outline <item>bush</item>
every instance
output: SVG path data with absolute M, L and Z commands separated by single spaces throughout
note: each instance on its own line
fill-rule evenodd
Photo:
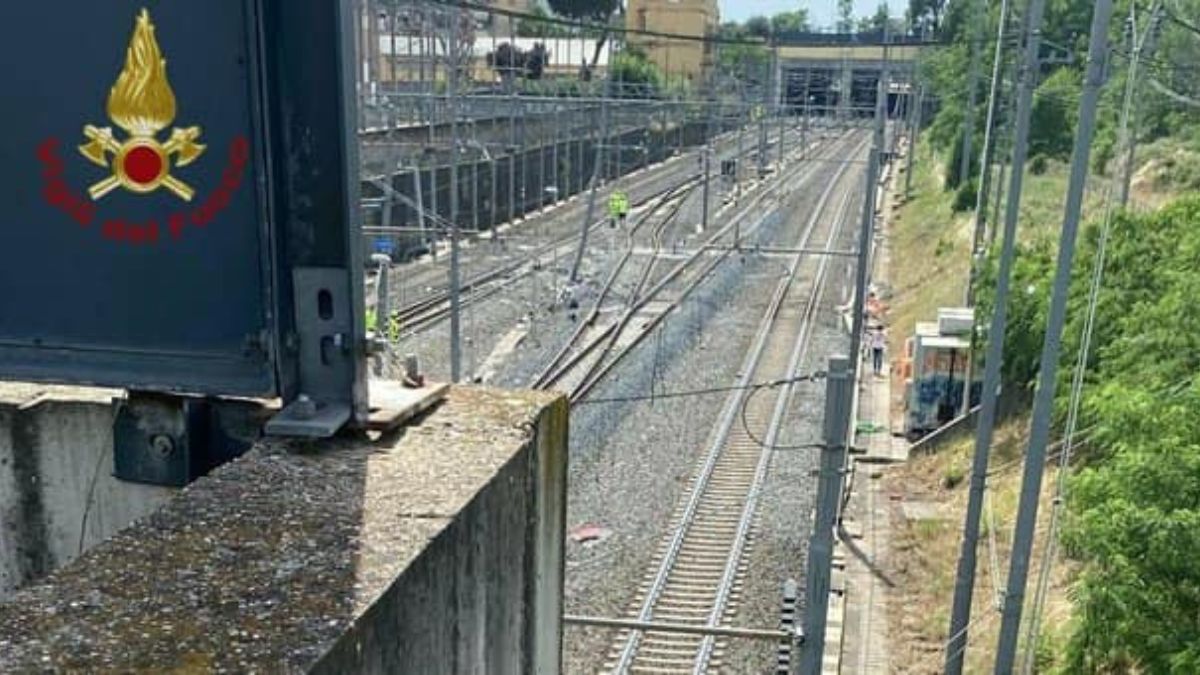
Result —
M 971 211 L 975 209 L 977 203 L 978 191 L 978 179 L 973 178 L 964 184 L 960 185 L 956 192 L 952 205 L 952 210 L 956 213 Z
M 1057 159 L 1067 159 L 1072 152 L 1081 90 L 1081 78 L 1077 71 L 1069 67 L 1063 67 L 1052 74 L 1037 90 L 1031 118 L 1030 151 L 1031 156 L 1043 155 Z
M 1029 171 L 1034 175 L 1040 176 L 1045 174 L 1048 168 L 1048 161 L 1046 156 L 1040 154 L 1032 158 L 1029 167 Z

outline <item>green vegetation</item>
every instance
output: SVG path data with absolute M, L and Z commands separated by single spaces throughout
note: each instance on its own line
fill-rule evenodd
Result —
M 1169 2 L 1156 55 L 1141 65 L 1135 103 L 1139 145 L 1132 190 L 1137 205 L 1159 210 L 1114 215 L 1084 384 L 1078 429 L 1086 429 L 1068 478 L 1062 543 L 1066 563 L 1057 569 L 1050 604 L 1064 608 L 1035 644 L 1039 672 L 1086 673 L 1200 673 L 1200 390 L 1200 315 L 1194 305 L 1200 294 L 1200 196 L 1187 194 L 1200 188 L 1200 109 L 1185 100 L 1200 98 L 1200 34 L 1174 19 L 1200 16 L 1200 0 Z M 913 30 L 931 29 L 950 44 L 923 61 L 921 71 L 938 106 L 925 131 L 917 173 L 913 176 L 916 195 L 903 209 L 894 235 L 897 318 L 906 322 L 931 316 L 931 308 L 960 293 L 962 282 L 948 277 L 965 267 L 964 231 L 974 200 L 975 156 L 966 181 L 959 181 L 971 28 L 979 24 L 988 43 L 995 34 L 998 3 L 990 3 L 987 21 L 972 22 L 961 3 L 910 2 Z M 1068 165 L 1078 122 L 1082 59 L 1094 3 L 1077 0 L 1048 0 L 1044 30 L 1047 50 L 1074 59 L 1041 69 L 1033 108 L 1028 173 L 1023 197 L 1002 370 L 1006 387 L 1031 388 L 1036 380 L 1056 259 Z M 1121 29 L 1131 0 L 1118 0 L 1111 32 L 1113 56 L 1102 97 L 1081 235 L 1075 259 L 1059 375 L 1056 425 L 1064 428 L 1074 366 L 1082 345 L 1092 276 L 1101 237 L 1105 195 L 1123 163 L 1120 124 L 1130 60 Z M 993 309 L 996 268 L 994 249 L 980 270 L 978 315 L 984 327 Z M 946 457 L 935 480 L 945 489 L 958 482 L 958 461 Z M 981 80 L 973 147 L 982 147 L 986 80 Z M 903 250 L 932 251 L 908 271 Z M 1145 4 L 1139 4 L 1139 32 L 1145 28 Z M 1049 489 L 1043 494 L 1044 515 L 1053 495 Z M 989 655 L 976 653 L 970 660 L 987 661 Z M 1009 532 L 1002 516 L 1000 534 Z
M 611 78 L 614 83 L 619 83 L 619 91 L 615 92 L 618 97 L 629 97 L 644 98 L 656 96 L 663 83 L 663 76 L 658 67 L 647 58 L 644 52 L 633 47 L 628 47 L 612 59 Z
M 928 129 L 936 150 L 947 158 L 947 189 L 959 187 L 958 162 L 965 115 L 962 103 L 968 84 L 971 39 L 978 35 L 984 44 L 977 95 L 973 148 L 980 149 L 986 117 L 987 80 L 1000 3 L 990 3 L 985 21 L 978 21 L 968 14 L 970 3 L 945 3 L 938 0 L 910 0 L 910 32 L 932 31 L 950 46 L 935 51 L 921 64 L 921 75 L 940 102 L 953 101 L 955 105 L 940 105 Z M 1043 29 L 1044 49 L 1058 58 L 1041 69 L 1033 110 L 1030 143 L 1031 162 L 1041 163 L 1046 159 L 1068 160 L 1072 147 L 1077 123 L 1083 61 L 1094 2 L 1082 0 L 1048 0 Z M 1164 137 L 1200 138 L 1200 115 L 1196 109 L 1164 93 L 1160 86 L 1189 98 L 1200 98 L 1200 78 L 1195 78 L 1196 64 L 1200 63 L 1200 36 L 1173 20 L 1174 16 L 1200 16 L 1200 0 L 1178 0 L 1164 21 L 1156 53 L 1141 64 L 1137 96 L 1139 143 L 1151 143 Z M 1122 37 L 1122 23 L 1133 0 L 1117 0 L 1111 36 L 1114 51 L 1109 78 L 1102 95 L 1093 167 L 1104 174 L 1116 157 L 1122 105 L 1129 68 L 1128 46 Z M 1010 47 L 1004 68 L 1011 74 L 1017 54 Z M 1200 178 L 1191 183 L 1193 174 L 1185 172 L 1183 188 L 1200 187 Z M 1139 31 L 1145 30 L 1146 18 L 1142 8 Z M 971 176 L 981 170 L 972 158 Z

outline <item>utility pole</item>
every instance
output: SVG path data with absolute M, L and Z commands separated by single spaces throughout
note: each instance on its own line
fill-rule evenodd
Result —
M 1093 16 L 1087 66 L 1080 106 L 1080 114 L 1059 248 L 1057 268 L 1043 348 L 1015 531 L 995 667 L 996 674 L 1013 673 L 1023 604 L 1053 411 L 1058 363 L 1065 320 L 1073 259 L 1096 122 L 1098 104 L 1108 46 L 1108 27 L 1113 11 L 1113 0 L 1096 0 Z
M 710 177 L 711 171 L 710 167 L 712 150 L 712 111 L 715 102 L 710 100 L 709 104 L 705 106 L 706 110 L 705 131 L 705 144 L 701 151 L 703 155 L 702 202 L 702 208 L 701 231 L 707 231 L 709 222 L 710 194 Z M 710 74 L 708 90 L 710 98 L 714 92 Z
M 975 121 L 975 110 L 977 94 L 979 69 L 981 57 L 981 32 L 979 28 L 981 21 L 979 9 L 981 0 L 970 0 L 969 20 L 973 26 L 970 32 L 970 61 L 968 81 L 967 102 L 965 113 L 961 157 L 958 177 L 960 185 L 964 185 L 970 180 L 970 167 Z
M 457 85 L 459 65 L 457 61 L 458 36 L 460 15 L 458 8 L 448 8 L 450 23 L 448 44 L 449 88 L 450 143 L 451 151 L 450 178 L 450 256 L 449 279 L 450 301 L 450 362 L 452 383 L 460 381 L 461 373 L 461 316 L 458 208 L 459 208 L 458 162 Z
M 963 538 L 956 573 L 955 590 L 944 671 L 948 675 L 961 675 L 967 642 L 974 585 L 982 505 L 986 483 L 986 475 L 993 435 L 1000 384 L 1000 371 L 1007 320 L 1007 307 L 1024 174 L 1024 166 L 1027 158 L 1031 110 L 1039 72 L 1040 31 L 1046 0 L 1030 0 L 1025 19 L 1023 59 L 1018 78 L 1017 125 L 1013 148 L 1011 181 L 1005 215 L 1005 226 L 999 265 L 996 298 L 989 330 L 981 404 L 977 426 Z
M 1002 0 L 1000 10 L 994 54 L 986 124 L 980 167 L 981 173 L 979 181 L 974 219 L 973 241 L 971 251 L 972 263 L 966 298 L 967 307 L 974 306 L 975 281 L 978 272 L 977 263 L 980 256 L 989 198 L 991 171 L 995 142 L 994 129 L 1001 91 L 1003 64 L 1003 46 L 1009 7 L 1009 0 Z
M 595 162 L 589 184 L 589 193 L 584 219 L 581 225 L 581 235 L 569 278 L 571 282 L 577 282 L 579 278 L 579 272 L 587 246 L 589 230 L 594 217 L 600 171 L 604 163 L 604 150 L 609 131 L 609 111 L 608 100 L 611 93 L 612 76 L 610 67 L 602 91 L 600 140 L 596 143 Z M 612 58 L 611 42 L 610 40 L 609 55 L 609 64 Z
M 1120 125 L 1123 152 L 1119 198 L 1119 203 L 1122 208 L 1127 207 L 1129 199 L 1136 152 L 1138 119 L 1137 114 L 1138 71 L 1144 54 L 1152 54 L 1155 49 L 1158 25 L 1162 8 L 1161 2 L 1155 2 L 1150 11 L 1150 15 L 1145 32 L 1139 40 L 1137 35 L 1136 23 L 1132 23 L 1131 32 L 1133 42 L 1132 53 L 1127 78 Z M 1130 21 L 1134 20 L 1135 7 L 1131 5 Z
M 772 44 L 772 59 L 764 63 L 764 70 L 762 82 L 763 92 L 762 107 L 759 111 L 759 145 L 757 161 L 758 176 L 762 178 L 766 172 L 767 150 L 768 139 L 767 130 L 767 112 L 773 108 L 772 104 L 774 65 L 774 61 L 777 56 L 777 52 Z
M 826 402 L 823 429 L 824 445 L 822 449 L 814 527 L 810 540 L 806 581 L 806 596 L 805 639 L 801 649 L 800 673 L 808 674 L 820 673 L 824 653 L 827 616 L 831 581 L 831 572 L 835 523 L 843 486 L 843 464 L 846 451 L 848 426 L 854 382 L 851 364 L 856 357 L 834 356 L 829 358 L 826 385 Z
M 1003 55 L 1003 41 L 1007 22 L 1008 0 L 1002 0 L 999 16 L 986 123 L 983 149 L 980 164 L 980 175 L 974 213 L 974 224 L 965 302 L 966 307 L 975 307 L 975 286 L 982 257 L 981 247 L 988 205 L 988 194 L 990 185 L 993 138 L 993 129 L 1000 90 Z M 971 390 L 975 372 L 974 345 L 975 341 L 973 334 L 964 373 L 963 394 L 959 414 L 966 415 L 971 408 Z
M 905 192 L 906 199 L 910 197 L 915 156 L 917 151 L 918 136 L 921 123 L 924 92 L 923 85 L 917 85 L 914 81 L 915 91 L 910 93 L 910 97 L 916 96 L 910 114 L 909 151 L 906 159 Z
M 788 111 L 786 89 L 783 80 L 782 64 L 779 58 L 778 47 L 776 47 L 775 70 L 776 95 L 775 108 L 779 127 L 778 131 L 779 141 L 777 166 L 778 171 L 782 171 L 782 167 L 785 160 L 785 146 L 784 142 L 786 130 L 786 115 Z

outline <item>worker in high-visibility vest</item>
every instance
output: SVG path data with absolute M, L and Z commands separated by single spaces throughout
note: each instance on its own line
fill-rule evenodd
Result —
M 627 195 L 620 191 L 614 191 L 609 198 L 608 203 L 610 218 L 610 226 L 615 228 L 618 223 L 623 225 L 628 213 L 629 207 L 629 201 Z

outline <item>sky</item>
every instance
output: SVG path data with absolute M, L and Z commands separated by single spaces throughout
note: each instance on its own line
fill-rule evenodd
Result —
M 741 21 L 756 15 L 770 15 L 784 11 L 790 11 L 800 7 L 807 8 L 811 23 L 819 27 L 829 27 L 835 22 L 836 0 L 719 0 L 722 21 Z M 879 5 L 879 0 L 855 0 L 856 16 L 871 15 Z M 895 6 L 900 4 L 897 0 L 893 0 L 888 4 L 893 7 L 892 13 L 896 14 Z

